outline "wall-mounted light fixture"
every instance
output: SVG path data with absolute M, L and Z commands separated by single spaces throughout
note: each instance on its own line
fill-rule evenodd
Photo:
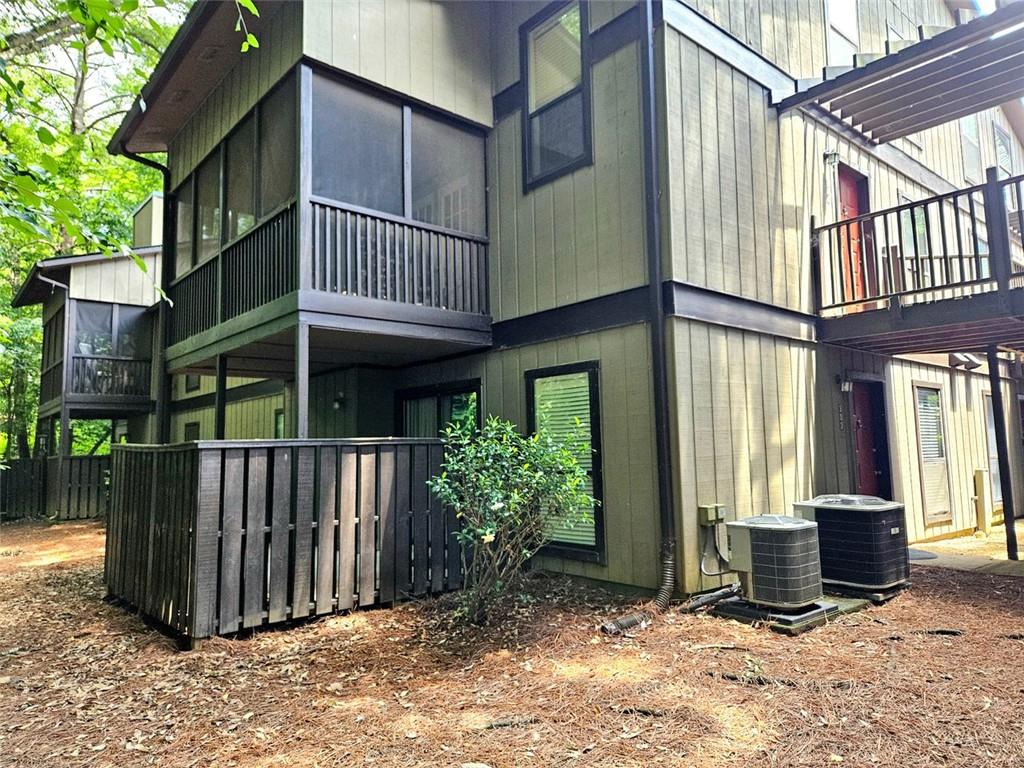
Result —
M 345 403 L 345 396 L 344 392 L 338 391 L 332 403 L 332 408 L 335 410 L 340 410 Z
M 982 365 L 982 360 L 973 354 L 967 353 L 949 353 L 949 366 L 953 368 L 962 368 L 966 370 L 974 370 Z
M 837 374 L 835 378 L 836 383 L 839 387 L 841 392 L 847 393 L 852 391 L 853 386 L 853 382 L 849 379 Z

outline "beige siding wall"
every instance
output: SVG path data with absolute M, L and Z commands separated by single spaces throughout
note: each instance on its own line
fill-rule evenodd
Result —
M 667 326 L 677 527 L 682 557 L 681 579 L 685 590 L 695 591 L 716 586 L 720 580 L 700 576 L 701 539 L 698 524 L 698 505 L 722 503 L 739 518 L 759 514 L 790 514 L 793 502 L 807 497 L 811 493 L 813 472 L 815 345 L 681 319 L 670 319 Z M 718 570 L 712 556 L 708 558 L 708 570 Z
M 478 377 L 482 383 L 482 413 L 500 416 L 526 428 L 524 372 L 532 369 L 595 360 L 600 362 L 599 380 L 605 527 L 608 563 L 604 566 L 571 560 L 545 559 L 541 565 L 550 569 L 614 582 L 649 587 L 656 587 L 658 560 L 657 537 L 657 487 L 654 455 L 652 390 L 649 353 L 650 344 L 646 326 L 636 325 L 546 343 L 488 353 L 408 370 L 403 378 L 403 388 Z
M 141 257 L 146 266 L 145 273 L 132 259 L 120 257 L 74 265 L 70 270 L 69 294 L 72 298 L 103 302 L 149 306 L 158 301 L 157 283 L 159 276 L 160 256 L 152 254 Z
M 260 34 L 260 48 L 251 50 L 243 56 L 173 138 L 169 145 L 168 158 L 172 179 L 172 187 L 176 187 L 300 58 L 302 50 L 302 26 L 303 4 L 297 2 L 281 3 Z
M 487 46 L 482 43 L 488 39 L 490 6 L 485 2 L 441 2 L 429 0 L 329 0 L 306 4 L 302 26 L 302 46 L 305 54 L 332 66 L 484 125 L 492 124 L 491 87 Z
M 225 439 L 273 439 L 274 410 L 285 408 L 285 394 L 276 395 L 242 400 L 228 403 L 225 410 Z M 172 413 L 171 422 L 171 442 L 180 442 L 184 440 L 185 425 L 190 422 L 198 422 L 200 426 L 200 439 L 214 439 L 214 409 L 210 407 Z
M 496 321 L 532 313 L 645 284 L 642 135 L 638 46 L 631 43 L 593 66 L 592 77 L 594 163 L 523 194 L 522 119 L 518 111 L 498 122 L 487 141 L 491 313 Z M 509 34 L 502 46 L 518 45 L 518 36 Z
M 151 194 L 133 215 L 133 247 L 137 248 L 158 245 L 162 243 L 163 207 L 163 199 L 161 195 Z
M 973 478 L 976 469 L 988 469 L 987 418 L 985 396 L 992 392 L 984 368 L 973 372 L 951 369 L 939 360 L 888 358 L 824 345 L 820 346 L 817 400 L 819 417 L 815 493 L 850 492 L 854 489 L 850 405 L 847 393 L 842 393 L 836 379 L 858 374 L 885 376 L 887 424 L 895 499 L 905 502 L 909 535 L 912 542 L 974 529 L 976 521 Z M 947 439 L 952 519 L 949 523 L 925 525 L 914 387 L 916 383 L 934 384 L 942 390 L 943 425 Z M 1003 392 L 1006 405 L 1015 493 L 1024 492 L 1024 457 L 1021 450 L 1021 434 L 1015 386 L 1011 380 L 1003 378 Z

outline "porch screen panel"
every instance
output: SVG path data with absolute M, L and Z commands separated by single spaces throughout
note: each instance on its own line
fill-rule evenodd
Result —
M 226 239 L 231 240 L 251 229 L 256 222 L 255 203 L 254 152 L 255 134 L 254 117 L 249 116 L 227 140 L 225 161 Z
M 198 244 L 198 261 L 203 261 L 214 255 L 219 250 L 221 233 L 220 178 L 220 156 L 218 151 L 205 160 L 196 173 L 195 179 L 196 189 L 196 228 Z
M 396 102 L 376 96 L 323 75 L 313 75 L 313 167 L 312 184 L 314 194 L 366 208 L 396 214 L 403 214 L 403 143 L 402 106 Z
M 75 350 L 76 354 L 89 355 L 114 355 L 113 340 L 112 313 L 112 305 L 105 303 L 78 301 L 76 305 L 76 317 Z
M 175 276 L 179 277 L 191 269 L 193 262 L 193 181 L 191 176 L 187 181 L 180 186 L 176 194 L 177 204 L 176 231 L 176 267 Z
M 116 355 L 138 359 L 147 359 L 150 354 L 150 326 L 146 309 L 142 307 L 120 305 L 117 320 Z
M 481 235 L 486 233 L 484 150 L 484 141 L 481 135 L 460 129 L 447 122 L 418 113 L 412 112 L 412 212 L 415 219 L 450 229 Z
M 936 522 L 949 519 L 951 512 L 949 493 L 949 478 L 947 458 L 947 449 L 944 432 L 941 391 L 937 388 L 917 387 L 916 393 L 922 484 L 922 494 L 926 522 Z
M 536 427 L 545 429 L 557 440 L 567 440 L 577 429 L 579 438 L 592 446 L 590 373 L 579 372 L 537 378 L 534 384 L 534 408 Z M 548 531 L 553 542 L 586 547 L 596 547 L 595 510 L 591 509 L 589 520 L 568 519 L 564 516 L 550 515 Z M 589 476 L 586 491 L 590 496 L 594 494 L 593 478 L 594 450 L 582 450 L 575 456 Z
M 260 105 L 259 133 L 260 137 L 259 152 L 260 181 L 259 186 L 260 214 L 266 216 L 294 197 L 295 188 L 297 139 L 296 122 L 296 94 L 294 77 L 289 77 L 270 94 Z

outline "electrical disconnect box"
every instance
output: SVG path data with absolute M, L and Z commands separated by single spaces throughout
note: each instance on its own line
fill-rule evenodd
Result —
M 701 526 L 713 526 L 726 522 L 726 509 L 724 505 L 720 504 L 712 504 L 708 505 L 700 505 L 698 508 L 698 519 Z

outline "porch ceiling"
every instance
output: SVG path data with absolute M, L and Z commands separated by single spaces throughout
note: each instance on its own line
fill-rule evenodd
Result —
M 860 64 L 834 75 L 837 68 L 827 67 L 824 81 L 801 82 L 804 87 L 777 104 L 779 112 L 816 103 L 877 143 L 884 143 L 993 107 L 1024 97 L 1024 2 L 1016 0 L 987 15 L 930 36 L 932 29 L 920 28 L 921 41 L 907 45 L 887 55 L 860 55 L 854 62 Z

